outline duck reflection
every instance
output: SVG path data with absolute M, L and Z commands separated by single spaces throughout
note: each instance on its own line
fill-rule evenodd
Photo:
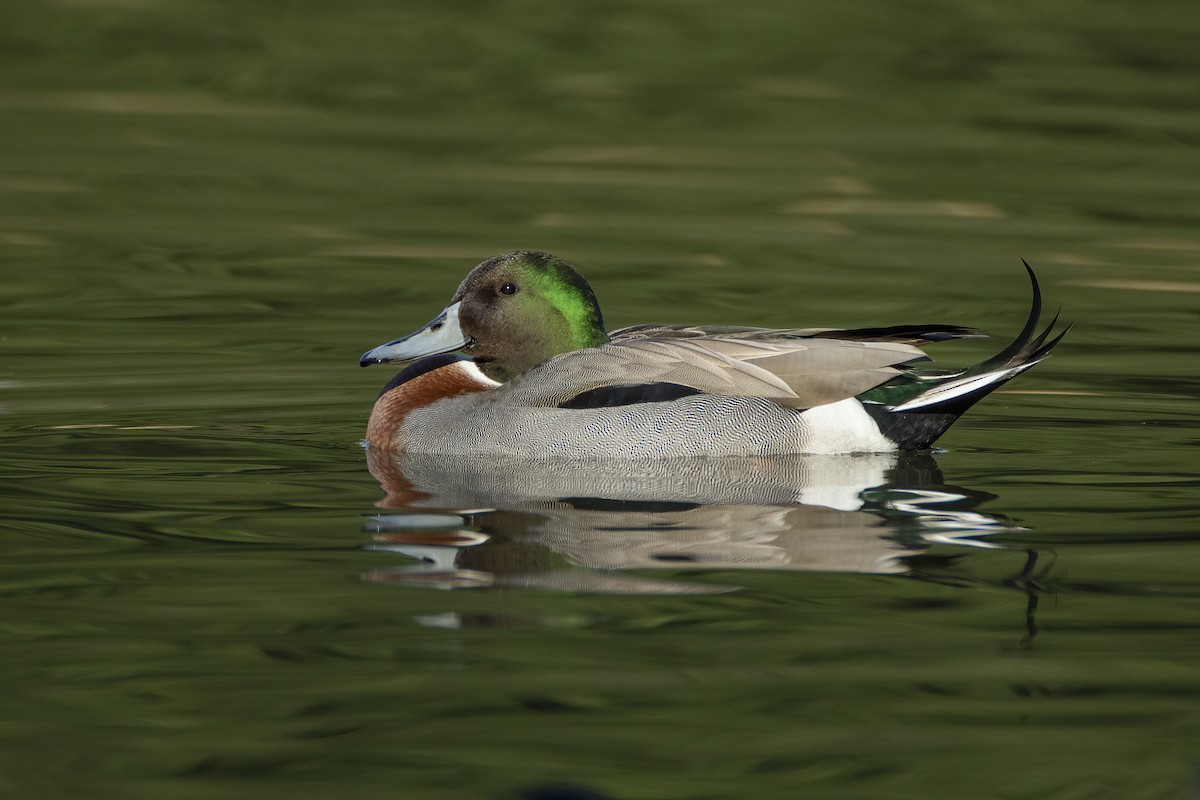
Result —
M 986 537 L 1014 528 L 1002 517 L 980 513 L 975 507 L 994 496 L 946 485 L 933 457 L 923 454 L 619 461 L 551 462 L 369 452 L 367 464 L 386 494 L 376 505 L 398 512 L 372 515 L 366 524 L 375 548 L 415 558 L 417 563 L 374 571 L 364 576 L 369 580 L 449 588 L 515 586 L 618 593 L 706 593 L 730 590 L 730 586 L 658 578 L 629 571 L 664 570 L 683 571 L 764 569 L 909 574 L 933 543 L 992 548 Z

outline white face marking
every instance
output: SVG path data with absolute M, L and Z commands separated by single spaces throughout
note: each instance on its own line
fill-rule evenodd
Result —
M 470 378 L 490 387 L 496 387 L 502 385 L 502 383 L 494 380 L 483 373 L 474 361 L 464 360 L 457 363 L 462 370 L 467 373 Z

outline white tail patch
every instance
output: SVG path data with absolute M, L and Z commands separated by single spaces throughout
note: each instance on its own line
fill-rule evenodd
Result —
M 988 386 L 1003 382 L 1035 365 L 1038 361 L 1032 361 L 1020 365 L 977 376 L 955 380 L 935 387 L 902 404 L 890 407 L 891 411 L 899 412 L 913 410 L 948 401 L 955 398 L 976 392 Z
M 840 401 L 814 407 L 802 412 L 800 419 L 803 427 L 802 442 L 800 452 L 815 454 L 881 453 L 896 451 L 896 443 L 882 434 L 877 424 L 864 409 L 862 404 L 855 398 L 849 398 Z

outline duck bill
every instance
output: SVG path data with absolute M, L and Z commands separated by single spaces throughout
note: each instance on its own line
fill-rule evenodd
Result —
M 450 352 L 460 349 L 468 343 L 469 339 L 462 331 L 459 320 L 459 308 L 462 303 L 453 303 L 434 319 L 418 330 L 404 337 L 369 350 L 360 358 L 360 366 L 365 367 L 376 364 L 408 361 L 426 356 Z

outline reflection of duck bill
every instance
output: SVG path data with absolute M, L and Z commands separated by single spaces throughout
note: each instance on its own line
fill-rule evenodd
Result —
M 487 541 L 490 537 L 482 532 L 462 530 L 446 531 L 436 531 L 416 531 L 376 533 L 372 537 L 373 541 L 382 545 L 419 545 L 436 546 L 457 548 L 477 546 Z
M 365 516 L 368 522 L 364 525 L 364 530 L 379 532 L 420 529 L 424 530 L 461 527 L 466 523 L 464 518 L 494 510 L 490 508 L 479 508 L 477 509 L 456 509 L 454 513 L 437 514 L 408 512 L 400 514 L 373 514 Z
M 404 514 L 378 514 L 368 515 L 364 530 L 379 532 L 383 531 L 420 529 L 421 530 L 449 528 L 459 527 L 464 524 L 463 513 L 447 514 L 433 514 L 408 513 Z
M 412 566 L 373 570 L 362 574 L 363 580 L 378 583 L 398 584 L 430 588 L 447 589 L 486 588 L 493 585 L 494 579 L 490 573 L 480 571 L 460 569 L 429 569 L 419 564 Z

